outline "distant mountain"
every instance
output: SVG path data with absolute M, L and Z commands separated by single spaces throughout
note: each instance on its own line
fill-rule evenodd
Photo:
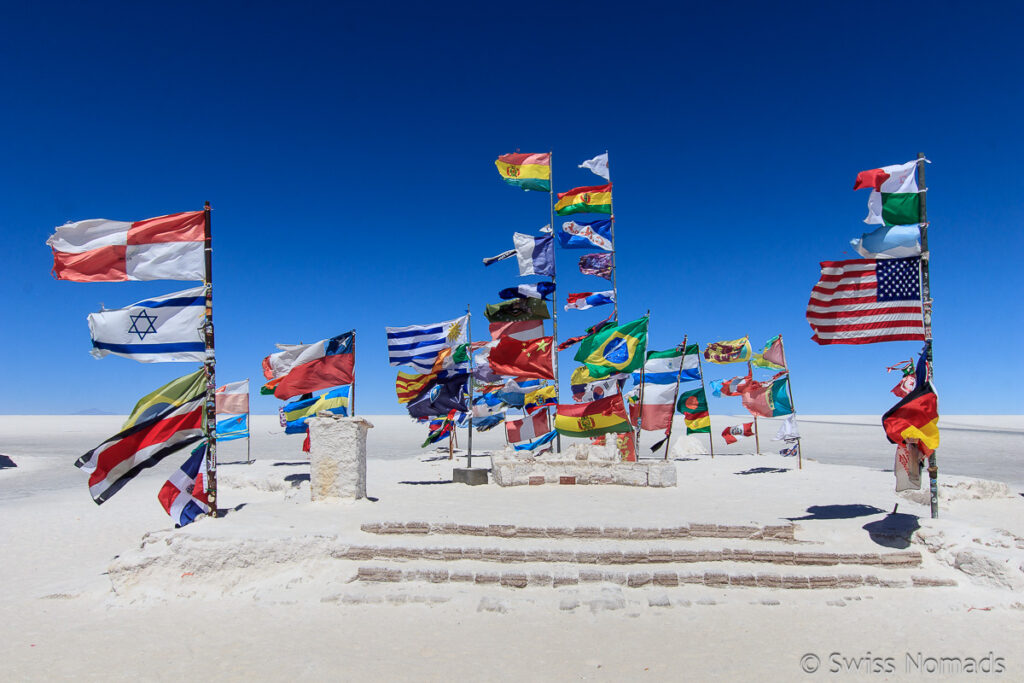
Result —
M 112 412 L 104 410 L 93 408 L 83 409 L 70 414 L 76 415 L 95 416 L 99 416 L 116 415 L 117 413 Z

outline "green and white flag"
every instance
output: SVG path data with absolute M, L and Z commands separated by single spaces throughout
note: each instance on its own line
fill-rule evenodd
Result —
M 916 178 L 917 161 L 859 172 L 853 189 L 872 188 L 868 203 L 869 213 L 864 223 L 887 225 L 910 225 L 920 223 L 920 194 Z

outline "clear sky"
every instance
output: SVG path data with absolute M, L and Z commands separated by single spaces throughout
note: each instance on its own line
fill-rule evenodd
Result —
M 2 342 L 8 365 L 0 413 L 127 412 L 140 396 L 195 366 L 91 358 L 86 314 L 192 286 L 181 281 L 84 284 L 53 281 L 46 239 L 58 224 L 92 218 L 135 220 L 213 205 L 215 308 L 219 383 L 260 375 L 260 360 L 279 343 L 309 342 L 357 329 L 357 407 L 361 413 L 399 413 L 383 327 L 441 321 L 473 308 L 473 337 L 485 338 L 484 304 L 497 301 L 497 290 L 523 282 L 510 260 L 484 269 L 480 259 L 510 248 L 513 231 L 533 232 L 548 222 L 548 196 L 505 186 L 492 164 L 501 153 L 553 151 L 555 190 L 601 182 L 577 163 L 609 149 L 615 188 L 621 317 L 628 321 L 651 309 L 651 349 L 751 335 L 755 345 L 780 332 L 785 337 L 798 413 L 881 414 L 895 401 L 885 367 L 916 354 L 918 342 L 818 347 L 803 316 L 820 261 L 855 257 L 847 242 L 865 231 L 867 191 L 851 191 L 856 172 L 928 154 L 936 381 L 942 413 L 1023 413 L 1020 391 L 1022 200 L 1022 9 L 1018 3 L 639 3 L 516 4 L 180 3 L 8 3 L 0 31 L 3 140 L 0 157 L 0 228 L 4 232 Z M 575 271 L 579 250 L 559 252 L 559 294 L 604 289 L 604 281 Z M 560 315 L 560 336 L 573 336 L 608 313 L 602 308 Z M 253 403 L 255 412 L 275 412 L 278 401 L 264 396 Z M 740 413 L 739 399 L 725 399 L 711 411 Z M 740 366 L 707 369 L 708 378 L 738 375 Z M 563 388 L 573 363 L 567 351 L 561 355 Z

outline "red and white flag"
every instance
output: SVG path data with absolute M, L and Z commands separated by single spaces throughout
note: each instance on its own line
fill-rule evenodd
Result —
M 548 409 L 537 412 L 533 415 L 517 420 L 506 420 L 505 424 L 508 440 L 513 443 L 525 441 L 530 441 L 551 431 Z
M 820 279 L 812 291 L 808 305 L 806 317 L 814 332 L 812 339 L 819 344 L 860 344 L 906 340 L 924 340 L 924 335 L 920 278 L 920 257 L 895 259 L 862 259 L 822 262 Z
M 487 345 L 491 347 L 495 346 L 502 336 L 507 336 L 524 342 L 539 338 L 544 336 L 543 324 L 543 320 L 529 320 L 527 321 L 501 322 L 489 323 L 489 330 L 493 341 Z
M 221 415 L 234 415 L 247 414 L 249 410 L 249 379 L 226 384 L 216 389 L 215 395 L 216 401 L 216 414 Z
M 57 279 L 82 282 L 145 280 L 205 280 L 205 218 L 203 210 L 174 214 L 133 222 L 92 219 L 59 226 L 47 241 L 53 252 L 54 260 L 53 273 Z
M 677 387 L 677 383 L 665 384 L 645 383 L 643 385 L 643 393 L 640 411 L 640 424 L 642 429 L 648 431 L 664 431 L 668 429 L 672 420 L 674 409 L 674 403 Z
M 728 427 L 722 432 L 722 436 L 727 444 L 733 444 L 737 442 L 739 437 L 746 437 L 753 436 L 754 434 L 753 422 L 735 426 Z

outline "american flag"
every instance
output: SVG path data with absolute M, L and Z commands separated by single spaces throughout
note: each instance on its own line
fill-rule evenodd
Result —
M 807 319 L 814 332 L 812 339 L 819 344 L 860 344 L 906 340 L 924 340 L 924 334 L 920 279 L 920 257 L 895 259 L 861 259 L 821 262 L 821 278 L 812 291 L 807 310 Z

